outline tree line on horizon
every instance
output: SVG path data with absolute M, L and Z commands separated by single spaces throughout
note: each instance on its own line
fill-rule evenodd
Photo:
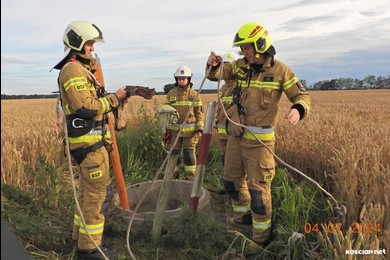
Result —
M 371 89 L 390 89 L 390 74 L 386 76 L 379 76 L 369 75 L 363 78 L 362 80 L 350 78 L 340 78 L 320 81 L 316 82 L 311 85 L 307 84 L 306 80 L 300 80 L 307 90 L 327 90 L 348 90 Z M 25 94 L 19 95 L 13 95 L 1 94 L 1 100 L 12 99 L 30 99 L 53 98 L 57 98 L 59 94 L 55 94 L 35 94 L 29 95 Z M 215 89 L 202 89 L 201 93 L 206 94 L 210 94 L 215 93 L 218 91 Z M 164 90 L 156 93 L 158 95 L 165 95 Z
M 379 76 L 377 77 L 373 75 L 369 75 L 363 78 L 362 80 L 349 78 L 340 78 L 316 82 L 312 85 L 308 86 L 305 83 L 307 82 L 302 82 L 305 87 L 309 90 L 340 90 L 373 89 L 390 89 L 390 74 L 386 76 Z

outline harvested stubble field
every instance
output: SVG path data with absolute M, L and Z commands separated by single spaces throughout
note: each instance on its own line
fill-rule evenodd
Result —
M 295 127 L 290 126 L 283 117 L 290 105 L 284 96 L 280 107 L 279 122 L 277 129 L 277 140 L 276 153 L 281 159 L 314 179 L 333 195 L 341 203 L 348 207 L 347 223 L 359 222 L 363 220 L 381 224 L 381 233 L 379 234 L 380 248 L 390 250 L 390 204 L 389 200 L 390 180 L 390 121 L 389 112 L 390 90 L 362 90 L 358 91 L 311 91 L 312 108 L 309 116 Z M 26 169 L 36 170 L 40 165 L 39 160 L 50 162 L 66 171 L 66 165 L 60 165 L 62 147 L 61 130 L 55 127 L 55 99 L 28 100 L 1 100 L 1 169 L 2 183 L 12 184 L 26 190 L 33 189 L 36 184 L 26 178 Z M 124 117 L 129 127 L 136 125 L 141 116 L 148 115 L 151 119 L 155 118 L 157 109 L 161 104 L 165 96 L 159 95 L 147 101 L 139 97 L 132 97 L 125 107 Z M 216 94 L 200 94 L 206 109 L 209 102 L 218 100 Z M 294 177 L 300 179 L 300 175 L 290 172 Z

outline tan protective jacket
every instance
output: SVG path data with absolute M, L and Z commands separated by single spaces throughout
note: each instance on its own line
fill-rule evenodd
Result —
M 169 105 L 173 107 L 178 111 L 179 115 L 179 122 L 176 124 L 171 124 L 169 128 L 172 131 L 178 131 L 181 124 L 183 124 L 182 131 L 180 136 L 185 137 L 189 137 L 194 136 L 196 131 L 203 131 L 204 125 L 204 116 L 203 105 L 200 96 L 197 97 L 197 92 L 188 86 L 185 90 L 177 87 L 168 92 L 167 96 L 163 103 L 165 105 Z M 189 110 L 190 114 L 186 122 L 183 121 L 186 117 Z M 192 104 L 194 106 L 191 108 Z
M 92 73 L 90 73 L 91 66 L 83 65 L 76 60 L 72 60 L 64 65 L 59 75 L 58 82 L 61 89 L 67 122 L 69 137 L 70 149 L 82 148 L 89 147 L 98 142 L 102 141 L 103 130 L 106 138 L 110 138 L 110 133 L 107 126 L 103 120 L 103 115 L 109 112 L 114 108 L 119 107 L 119 101 L 115 94 L 109 94 L 103 97 L 98 97 L 95 88 L 98 84 Z
M 235 62 L 224 64 L 223 69 L 223 80 L 237 80 L 237 86 L 241 86 L 241 93 L 240 102 L 248 113 L 244 117 L 244 125 L 258 127 L 262 126 L 274 128 L 277 123 L 277 118 L 279 102 L 283 91 L 294 106 L 291 107 L 296 107 L 300 112 L 301 120 L 308 114 L 310 107 L 310 96 L 299 81 L 299 80 L 288 66 L 278 60 L 274 60 L 274 63 L 271 67 L 272 57 L 268 56 L 263 67 L 265 71 L 257 72 L 243 59 L 239 59 Z M 221 65 L 217 68 L 212 68 L 208 76 L 209 79 L 219 78 L 221 71 Z
M 216 109 L 215 126 L 217 129 L 217 134 L 218 132 L 217 138 L 223 139 L 227 139 L 228 135 L 226 129 L 226 120 L 227 120 L 223 109 L 220 102 L 218 102 L 217 105 Z M 232 90 L 235 86 L 235 80 L 226 80 L 224 85 L 221 87 L 220 92 L 220 99 L 224 108 L 226 109 L 232 102 Z

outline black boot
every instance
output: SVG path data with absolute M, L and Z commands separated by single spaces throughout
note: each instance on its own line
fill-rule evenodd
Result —
M 84 250 L 78 249 L 77 255 L 78 253 L 78 259 L 82 260 L 83 259 L 91 259 L 89 260 L 96 259 L 105 259 L 98 250 L 99 249 L 88 250 Z M 108 259 L 112 260 L 117 258 L 117 254 L 113 251 L 106 248 L 100 247 L 104 254 Z

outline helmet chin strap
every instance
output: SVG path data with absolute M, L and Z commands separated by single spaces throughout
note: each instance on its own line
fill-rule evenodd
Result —
M 81 54 L 81 55 L 78 53 L 75 58 L 80 62 L 84 64 L 89 65 L 91 61 L 91 59 L 84 57 L 85 56 Z

